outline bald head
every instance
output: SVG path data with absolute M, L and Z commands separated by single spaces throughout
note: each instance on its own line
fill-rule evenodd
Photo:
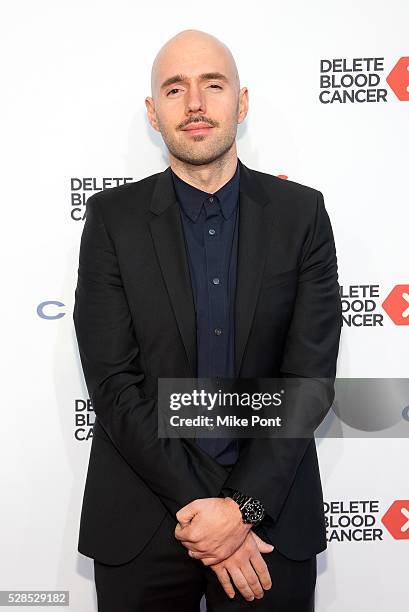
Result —
M 222 68 L 221 73 L 234 85 L 238 92 L 240 88 L 240 82 L 237 67 L 233 55 L 227 46 L 214 36 L 198 30 L 189 29 L 180 32 L 170 39 L 161 47 L 154 60 L 151 72 L 151 94 L 154 100 L 160 91 L 163 84 L 166 80 L 184 73 L 182 72 L 183 66 L 189 66 L 191 71 L 196 66 L 202 72 L 214 72 L 211 68 L 216 64 Z

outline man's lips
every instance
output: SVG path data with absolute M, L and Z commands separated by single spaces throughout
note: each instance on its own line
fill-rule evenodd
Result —
M 189 124 L 184 128 L 181 130 L 188 132 L 192 135 L 194 135 L 206 133 L 213 127 L 208 124 L 204 123 L 192 123 L 190 124 Z

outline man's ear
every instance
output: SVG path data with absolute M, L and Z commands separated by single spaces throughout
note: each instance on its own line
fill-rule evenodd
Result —
M 154 102 L 152 97 L 148 96 L 145 99 L 145 105 L 147 110 L 147 114 L 149 122 L 153 128 L 157 131 L 160 131 L 156 116 L 156 114 Z
M 247 114 L 249 106 L 249 98 L 247 86 L 240 89 L 239 95 L 238 116 L 237 123 L 242 123 L 244 120 Z

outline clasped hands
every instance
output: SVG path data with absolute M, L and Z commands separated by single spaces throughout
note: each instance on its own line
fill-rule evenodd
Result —
M 274 547 L 257 536 L 251 529 L 252 525 L 243 523 L 240 509 L 237 503 L 230 497 L 223 498 L 207 498 L 194 500 L 179 510 L 176 514 L 178 522 L 175 529 L 175 537 L 188 549 L 188 554 L 213 570 L 226 593 L 231 599 L 236 595 L 231 580 L 246 600 L 250 601 L 262 598 L 265 590 L 271 589 L 272 584 L 268 568 L 261 554 L 273 551 Z

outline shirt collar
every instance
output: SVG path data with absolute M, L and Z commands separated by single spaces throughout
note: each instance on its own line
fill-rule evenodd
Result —
M 240 169 L 239 163 L 237 163 L 236 171 L 229 181 L 213 194 L 201 190 L 191 185 L 183 180 L 172 171 L 173 182 L 177 198 L 184 211 L 191 220 L 196 222 L 198 218 L 205 200 L 212 196 L 217 198 L 223 215 L 225 219 L 229 218 L 234 211 L 237 205 L 239 193 Z

